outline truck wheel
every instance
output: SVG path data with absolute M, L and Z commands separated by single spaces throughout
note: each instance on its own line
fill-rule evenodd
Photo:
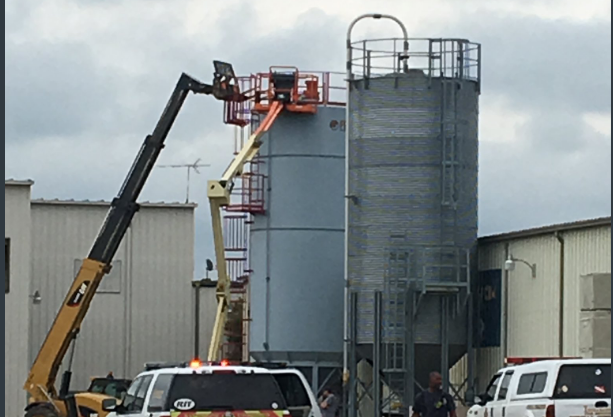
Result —
M 25 417 L 60 417 L 54 408 L 44 404 L 42 405 L 37 405 L 30 409 L 26 412 Z

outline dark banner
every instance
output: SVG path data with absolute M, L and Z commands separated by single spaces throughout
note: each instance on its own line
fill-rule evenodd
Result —
M 502 270 L 496 269 L 497 270 L 480 271 L 479 276 L 480 312 L 480 344 L 482 348 L 500 347 L 502 335 Z

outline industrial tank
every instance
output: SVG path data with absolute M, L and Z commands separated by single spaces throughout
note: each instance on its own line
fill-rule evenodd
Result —
M 249 253 L 251 274 L 250 279 L 250 354 L 255 360 L 290 363 L 303 368 L 308 379 L 315 381 L 319 378 L 313 372 L 317 366 L 340 368 L 343 349 L 343 314 L 344 192 L 345 116 L 344 107 L 320 106 L 315 114 L 302 114 L 283 111 L 265 136 L 259 154 L 259 171 L 266 176 L 265 195 L 265 214 L 255 216 L 250 229 Z
M 355 43 L 353 56 L 358 56 L 349 97 L 348 167 L 347 274 L 353 305 L 348 305 L 354 357 L 364 358 L 380 368 L 391 390 L 403 391 L 398 396 L 411 399 L 414 393 L 403 392 L 414 389 L 407 379 L 412 378 L 421 386 L 426 386 L 429 371 L 440 371 L 445 375 L 449 368 L 466 353 L 468 344 L 472 342 L 471 317 L 469 306 L 477 239 L 478 131 L 479 65 L 480 47 L 465 40 L 412 40 L 408 62 L 401 57 L 402 41 L 385 55 L 395 61 L 386 69 L 377 59 L 376 52 L 384 49 L 375 41 Z

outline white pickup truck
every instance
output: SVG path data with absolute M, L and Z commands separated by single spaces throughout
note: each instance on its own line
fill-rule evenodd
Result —
M 544 360 L 502 368 L 493 377 L 485 393 L 478 397 L 475 405 L 467 412 L 469 417 L 611 417 L 611 358 L 608 359 L 564 359 Z
M 287 405 L 292 417 L 322 417 L 322 413 L 318 404 L 317 399 L 310 386 L 307 380 L 302 373 L 297 370 L 289 368 L 271 369 L 270 371 L 275 378 L 285 398 Z
M 322 417 L 317 401 L 305 377 L 299 371 L 292 369 L 268 369 L 257 366 L 239 366 L 212 364 L 203 365 L 199 363 L 189 364 L 148 364 L 145 371 L 140 373 L 132 382 L 121 402 L 112 397 L 103 403 L 104 415 L 99 417 L 180 417 L 188 415 L 194 417 L 229 416 L 248 415 L 252 417 Z

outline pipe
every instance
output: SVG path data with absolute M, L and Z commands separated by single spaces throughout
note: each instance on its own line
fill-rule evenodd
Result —
M 504 335 L 503 342 L 503 362 L 504 358 L 508 357 L 508 323 L 509 301 L 509 285 L 510 271 L 505 270 L 503 283 L 502 286 L 504 295 L 503 296 L 504 307 L 503 310 L 503 331 Z M 511 252 L 510 247 L 510 243 L 507 243 L 505 249 L 505 259 L 509 259 Z
M 565 240 L 562 233 L 556 230 L 555 236 L 560 244 L 560 264 L 559 269 L 560 278 L 559 301 L 560 304 L 559 309 L 559 357 L 564 357 L 564 339 L 565 333 L 564 329 L 565 323 L 564 315 L 565 299 L 565 283 L 566 279 L 565 274 Z
M 271 309 L 271 225 L 271 211 L 272 189 L 271 185 L 272 171 L 272 140 L 271 133 L 268 131 L 267 151 L 268 161 L 267 182 L 266 180 L 268 194 L 266 197 L 266 259 L 266 297 L 265 301 L 266 305 L 265 318 L 265 337 L 264 348 L 267 353 L 270 349 L 270 331 Z
M 200 358 L 200 328 L 201 330 L 200 321 L 200 301 L 201 291 L 200 287 L 201 283 L 199 282 L 194 283 L 195 294 L 194 317 L 194 349 L 193 358 Z
M 350 344 L 349 325 L 349 307 L 350 303 L 349 294 L 348 261 L 349 231 L 349 206 L 350 202 L 349 189 L 349 141 L 351 124 L 350 121 L 350 97 L 351 83 L 353 78 L 352 69 L 352 55 L 351 36 L 354 26 L 361 20 L 368 18 L 372 18 L 377 20 L 384 19 L 389 19 L 394 21 L 401 27 L 404 38 L 404 52 L 405 68 L 407 68 L 407 63 L 409 46 L 408 31 L 403 23 L 397 18 L 393 16 L 385 14 L 370 13 L 359 16 L 352 21 L 348 27 L 346 41 L 346 79 L 347 87 L 345 113 L 346 120 L 345 125 L 345 228 L 344 273 L 345 286 L 344 293 L 345 302 L 344 321 L 344 327 L 343 380 L 346 384 L 349 379 L 349 368 L 348 368 Z

